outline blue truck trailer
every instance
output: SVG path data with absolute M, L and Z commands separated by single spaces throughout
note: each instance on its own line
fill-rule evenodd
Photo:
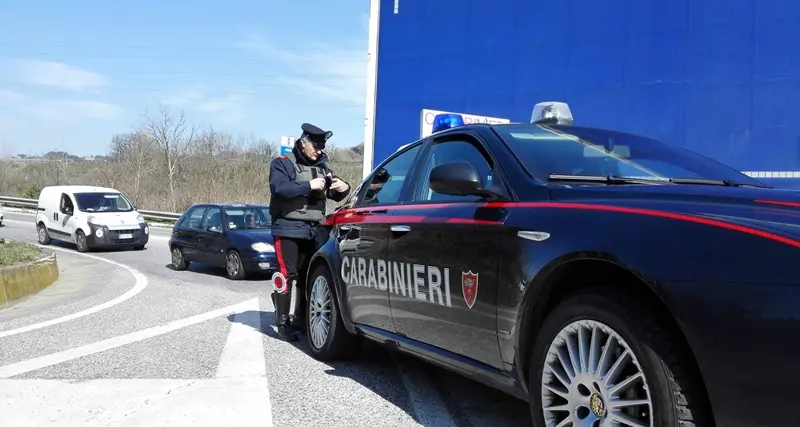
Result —
M 562 0 L 371 0 L 369 55 L 365 143 L 365 173 L 399 147 L 431 131 L 429 120 L 437 112 L 457 112 L 474 121 L 529 122 L 534 104 L 544 101 L 568 102 L 577 123 L 642 134 L 701 153 L 776 187 L 800 189 L 800 118 L 796 112 L 800 97 L 800 2 L 793 0 Z

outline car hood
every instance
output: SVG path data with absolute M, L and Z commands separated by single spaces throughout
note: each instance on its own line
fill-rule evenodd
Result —
M 571 185 L 554 187 L 551 192 L 552 201 L 598 204 L 645 209 L 671 213 L 697 216 L 782 235 L 794 240 L 800 241 L 800 192 L 789 190 L 698 185 L 664 185 L 610 186 Z
M 235 230 L 229 231 L 229 236 L 237 241 L 244 242 L 248 244 L 259 242 L 263 242 L 272 244 L 274 241 L 270 229 L 246 229 L 242 230 Z

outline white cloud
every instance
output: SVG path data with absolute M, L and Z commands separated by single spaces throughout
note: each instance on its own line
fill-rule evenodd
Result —
M 290 70 L 289 73 L 270 78 L 291 87 L 306 95 L 315 96 L 355 105 L 363 105 L 365 101 L 366 87 L 366 43 L 349 43 L 345 40 L 335 44 L 316 43 L 304 49 L 280 49 L 256 34 L 251 33 L 235 45 L 239 48 L 278 61 Z
M 18 92 L 0 89 L 0 107 L 12 112 L 37 119 L 48 121 L 67 121 L 83 119 L 104 120 L 119 118 L 123 108 L 117 105 L 100 101 L 88 100 L 54 99 L 44 99 L 34 98 Z
M 168 95 L 162 100 L 165 104 L 182 108 L 190 108 L 203 113 L 212 113 L 215 119 L 227 122 L 237 122 L 245 118 L 247 109 L 246 104 L 249 99 L 249 94 L 240 92 L 228 93 L 224 93 L 220 95 L 211 95 L 212 90 L 205 85 L 193 84 L 183 89 Z
M 105 76 L 85 69 L 57 62 L 37 59 L 19 59 L 15 60 L 7 60 L 3 66 L 5 70 L 4 74 L 7 79 L 20 83 L 58 88 L 73 91 L 80 91 L 107 86 L 109 82 Z

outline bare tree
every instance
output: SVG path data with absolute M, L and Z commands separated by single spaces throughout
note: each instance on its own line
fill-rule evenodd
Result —
M 125 168 L 129 172 L 123 176 L 130 178 L 130 193 L 135 200 L 141 200 L 144 190 L 144 182 L 155 168 L 155 161 L 158 155 L 158 144 L 146 134 L 139 132 L 123 134 L 115 135 L 112 139 L 110 149 L 110 154 L 113 160 Z
M 153 139 L 162 152 L 168 181 L 170 204 L 172 211 L 177 211 L 175 189 L 176 173 L 184 158 L 188 149 L 194 141 L 196 130 L 195 126 L 188 123 L 183 110 L 174 117 L 167 106 L 160 104 L 157 113 L 152 115 L 146 110 L 140 123 L 136 125 L 135 129 Z

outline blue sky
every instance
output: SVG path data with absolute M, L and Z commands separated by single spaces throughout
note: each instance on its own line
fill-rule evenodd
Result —
M 34 154 L 63 149 L 78 155 L 104 154 L 114 133 L 128 132 L 147 107 L 154 109 L 162 102 L 176 110 L 183 109 L 193 122 L 244 135 L 255 134 L 278 142 L 280 135 L 296 135 L 304 121 L 334 131 L 333 144 L 354 145 L 363 141 L 368 12 L 369 1 L 302 0 L 295 3 L 275 0 L 209 1 L 172 1 L 140 0 L 132 2 L 90 0 L 41 2 L 26 0 L 5 0 L 0 15 L 0 155 Z

